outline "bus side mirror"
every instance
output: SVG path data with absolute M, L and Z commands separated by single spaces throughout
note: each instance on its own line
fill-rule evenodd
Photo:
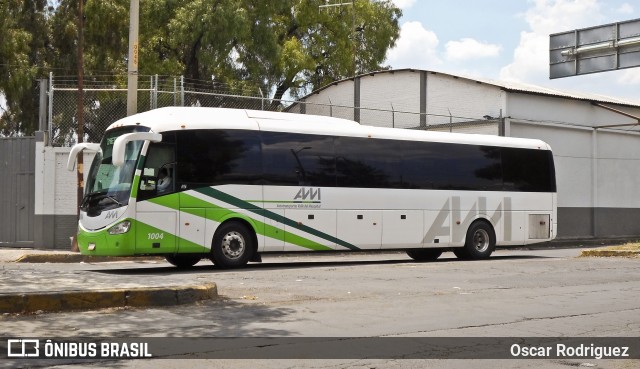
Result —
M 67 166 L 67 170 L 72 171 L 74 170 L 76 159 L 78 154 L 84 150 L 88 150 L 96 152 L 100 150 L 100 145 L 96 143 L 80 143 L 73 146 L 68 158 Z
M 112 152 L 112 162 L 114 166 L 121 167 L 124 165 L 125 159 L 125 151 L 127 143 L 133 141 L 137 141 L 148 140 L 152 142 L 158 142 L 162 141 L 162 135 L 158 133 L 146 132 L 136 132 L 122 135 L 115 140 Z

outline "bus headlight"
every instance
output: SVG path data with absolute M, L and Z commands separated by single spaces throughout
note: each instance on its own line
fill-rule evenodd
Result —
M 111 235 L 123 234 L 129 231 L 131 225 L 131 221 L 124 221 L 120 223 L 119 223 L 108 230 L 108 233 Z

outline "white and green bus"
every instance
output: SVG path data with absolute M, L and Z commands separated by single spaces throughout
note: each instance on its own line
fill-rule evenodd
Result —
M 342 119 L 298 114 L 216 108 L 168 107 L 129 116 L 109 125 L 100 144 L 84 143 L 73 146 L 67 167 L 73 171 L 76 155 L 85 149 L 97 151 L 87 178 L 84 198 L 80 206 L 78 244 L 82 254 L 115 256 L 162 255 L 177 267 L 189 267 L 206 257 L 222 268 L 243 266 L 250 261 L 259 261 L 263 252 L 404 250 L 415 260 L 435 260 L 446 250 L 463 259 L 486 259 L 497 246 L 515 246 L 552 240 L 557 233 L 555 173 L 551 147 L 539 140 L 373 127 Z

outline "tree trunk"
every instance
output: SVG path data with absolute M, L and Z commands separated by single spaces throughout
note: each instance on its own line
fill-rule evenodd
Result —
M 278 107 L 281 106 L 281 100 L 283 96 L 286 92 L 292 85 L 292 80 L 287 79 L 287 80 L 282 81 L 277 87 L 274 95 L 271 102 L 270 106 L 270 110 L 274 110 L 272 111 L 278 110 Z

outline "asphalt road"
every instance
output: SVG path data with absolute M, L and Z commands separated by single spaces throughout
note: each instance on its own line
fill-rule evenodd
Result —
M 86 264 L 6 264 L 2 267 L 12 272 L 30 272 L 46 278 L 47 273 L 65 273 L 87 285 L 92 281 L 134 284 L 192 283 L 196 281 L 216 283 L 221 298 L 215 301 L 167 308 L 133 309 L 110 309 L 97 311 L 19 316 L 8 315 L 0 318 L 1 331 L 15 337 L 376 337 L 627 337 L 640 338 L 640 259 L 612 258 L 578 258 L 579 249 L 528 250 L 498 250 L 489 261 L 460 261 L 447 253 L 437 262 L 417 263 L 401 253 L 295 256 L 266 256 L 262 264 L 252 264 L 243 270 L 220 270 L 204 260 L 191 270 L 181 272 L 163 261 Z M 179 366 L 229 368 L 268 368 L 291 367 L 327 368 L 403 368 L 407 367 L 484 368 L 547 368 L 588 367 L 628 369 L 640 367 L 639 360 L 552 359 L 548 360 L 410 360 L 394 359 L 288 360 L 206 360 L 190 359 L 187 363 L 165 358 L 161 359 L 73 364 L 58 362 L 48 362 L 66 368 L 93 366 L 102 367 L 168 368 Z M 20 365 L 35 364 L 24 360 Z

